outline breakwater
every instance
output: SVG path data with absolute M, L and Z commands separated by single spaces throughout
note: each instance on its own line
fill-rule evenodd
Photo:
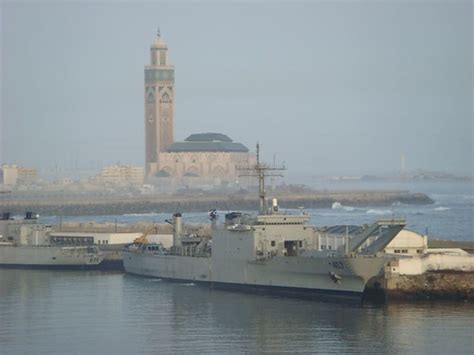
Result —
M 391 301 L 403 300 L 407 301 L 428 300 L 463 300 L 474 301 L 474 272 L 467 272 L 446 270 L 440 271 L 429 271 L 419 275 L 400 275 L 392 276 L 384 275 L 372 280 L 367 286 L 365 294 L 368 300 Z
M 41 215 L 118 215 L 127 213 L 172 212 L 176 211 L 187 212 L 204 211 L 215 208 L 221 210 L 256 210 L 258 206 L 258 200 L 254 194 L 247 193 L 243 194 L 212 194 L 202 193 L 198 195 L 174 195 L 145 197 L 115 196 L 57 196 L 10 198 L 2 201 L 1 212 L 10 212 L 14 214 L 22 214 L 27 210 L 35 211 Z M 357 206 L 388 206 L 395 203 L 412 204 L 431 204 L 435 202 L 425 194 L 405 191 L 355 191 L 353 192 L 314 192 L 302 194 L 274 194 L 282 208 L 330 208 L 334 202 L 338 202 L 344 205 Z

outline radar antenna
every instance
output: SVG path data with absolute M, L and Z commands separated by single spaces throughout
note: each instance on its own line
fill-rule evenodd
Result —
M 252 167 L 238 167 L 237 170 L 242 171 L 248 171 L 245 173 L 239 174 L 239 177 L 246 176 L 254 177 L 258 177 L 259 181 L 259 204 L 260 202 L 259 213 L 261 215 L 265 215 L 268 213 L 268 209 L 266 205 L 265 182 L 265 178 L 270 176 L 275 177 L 283 177 L 282 173 L 272 173 L 272 171 L 281 171 L 286 170 L 285 166 L 279 167 L 270 167 L 265 164 L 260 162 L 260 146 L 257 141 L 256 150 L 256 165 Z

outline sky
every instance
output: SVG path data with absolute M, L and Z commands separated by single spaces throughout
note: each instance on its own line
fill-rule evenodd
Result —
M 259 140 L 266 160 L 284 161 L 292 173 L 313 175 L 399 172 L 402 153 L 407 171 L 418 169 L 468 174 L 474 171 L 473 56 L 473 3 L 469 1 L 357 1 L 272 2 L 119 2 L 111 1 L 25 2 L 1 1 L 1 87 L 0 162 L 41 168 L 96 169 L 114 163 L 144 165 L 144 65 L 149 63 L 149 50 L 158 26 L 169 47 L 169 58 L 175 69 L 175 139 L 182 140 L 196 132 L 221 132 L 252 149 Z

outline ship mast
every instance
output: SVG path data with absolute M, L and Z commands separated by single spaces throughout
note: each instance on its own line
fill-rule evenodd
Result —
M 272 171 L 281 171 L 286 170 L 284 166 L 280 167 L 275 166 L 271 167 L 265 164 L 260 162 L 260 146 L 257 141 L 256 150 L 256 164 L 254 167 L 242 168 L 237 169 L 243 171 L 247 171 L 250 173 L 243 174 L 239 174 L 239 176 L 245 176 L 258 177 L 259 181 L 259 215 L 264 215 L 268 214 L 268 209 L 266 205 L 265 180 L 266 177 L 270 176 L 279 177 L 284 176 L 280 173 L 272 173 Z

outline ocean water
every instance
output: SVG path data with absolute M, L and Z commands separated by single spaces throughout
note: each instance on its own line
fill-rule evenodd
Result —
M 382 183 L 366 182 L 364 183 L 335 184 L 319 185 L 325 189 L 349 190 L 353 189 L 364 190 L 405 190 L 425 193 L 433 200 L 435 204 L 423 205 L 411 205 L 396 203 L 387 207 L 375 207 L 359 208 L 351 206 L 345 206 L 333 205 L 331 210 L 311 210 L 313 223 L 322 225 L 370 223 L 379 218 L 405 218 L 407 222 L 407 228 L 425 234 L 434 239 L 474 241 L 474 182 L 426 182 Z
M 451 183 L 437 182 L 425 183 L 376 183 L 318 184 L 314 187 L 324 190 L 406 190 L 414 192 L 423 192 L 429 195 L 435 202 L 428 205 L 412 205 L 397 203 L 384 207 L 370 206 L 366 207 L 346 206 L 338 202 L 334 203 L 331 208 L 319 209 L 309 209 L 303 210 L 311 215 L 311 223 L 318 226 L 323 226 L 345 224 L 369 224 L 378 219 L 387 218 L 405 218 L 407 222 L 407 228 L 429 236 L 434 239 L 459 240 L 467 241 L 474 240 L 474 188 L 472 183 L 467 182 Z M 169 219 L 174 211 L 167 213 L 156 213 L 151 211 L 141 214 L 110 215 L 100 216 L 63 216 L 62 221 L 85 221 L 129 223 L 144 221 L 162 223 Z M 197 213 L 183 213 L 183 223 L 209 223 L 207 211 Z M 46 223 L 59 223 L 60 216 L 43 216 L 42 221 Z M 228 211 L 218 211 L 220 223 Z M 291 213 L 301 213 L 301 210 L 287 210 Z M 279 202 L 284 206 L 284 201 Z M 271 197 L 271 191 L 267 194 Z
M 473 333 L 474 303 L 403 303 L 380 306 L 345 305 L 213 290 L 188 284 L 172 283 L 117 273 L 31 270 L 0 270 L 0 354 L 110 354 L 235 353 L 379 353 L 470 354 L 474 346 Z

